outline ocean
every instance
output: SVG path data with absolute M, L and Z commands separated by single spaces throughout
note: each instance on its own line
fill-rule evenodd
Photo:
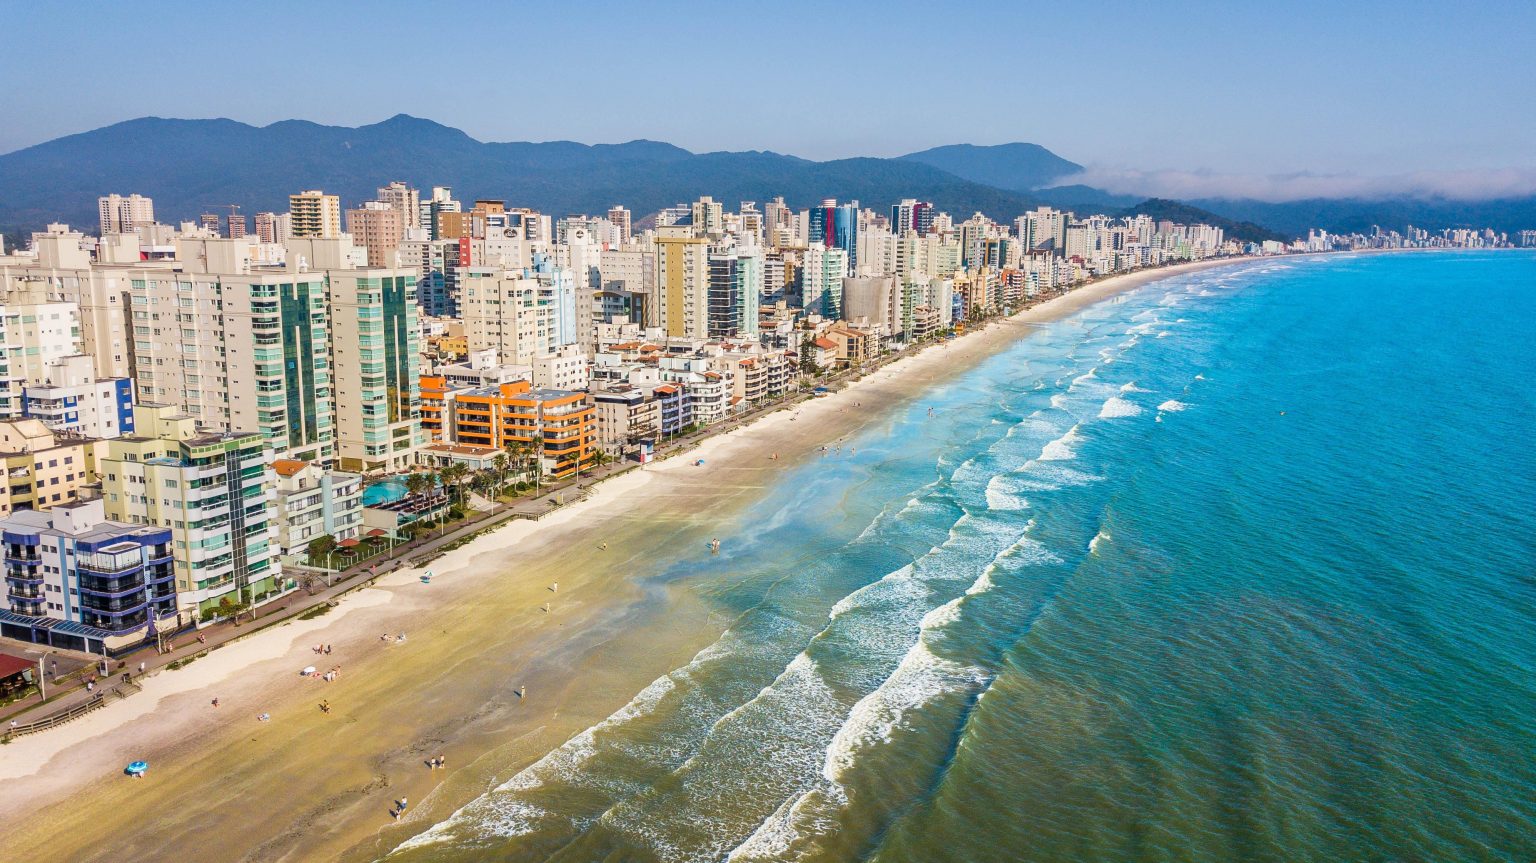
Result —
M 687 588 L 731 622 L 721 639 L 635 695 L 631 702 L 389 854 L 388 860 L 625 861 L 1527 861 L 1536 858 L 1536 357 L 1536 255 L 1522 252 L 1450 252 L 1270 259 L 1161 280 L 1052 323 L 810 461 L 786 470 L 757 503 L 719 526 L 722 550 L 683 549 L 635 578 Z

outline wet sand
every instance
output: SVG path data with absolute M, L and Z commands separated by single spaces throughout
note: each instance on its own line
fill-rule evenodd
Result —
M 1107 279 L 886 367 L 829 398 L 814 400 L 706 441 L 689 454 L 604 482 L 591 499 L 536 522 L 514 522 L 432 562 L 433 584 L 421 585 L 414 569 L 390 575 L 319 618 L 279 626 L 145 681 L 145 691 L 59 729 L 0 747 L 0 817 L 5 819 L 7 855 L 16 859 L 102 861 L 164 854 L 197 860 L 368 860 L 377 857 L 619 708 L 648 683 L 685 662 L 731 623 L 694 596 L 686 579 L 659 586 L 646 578 L 690 548 L 705 556 L 712 524 L 758 499 L 779 472 L 1000 350 L 1044 322 L 1156 279 L 1233 261 L 1186 265 Z M 343 669 L 334 684 L 303 678 L 297 673 L 305 665 Z M 141 758 L 151 762 L 147 779 L 124 777 L 123 764 Z M 402 796 L 410 809 L 396 822 L 388 810 Z M 432 771 L 424 761 L 444 755 L 447 768 Z M 316 642 L 334 645 L 329 657 L 311 653 Z

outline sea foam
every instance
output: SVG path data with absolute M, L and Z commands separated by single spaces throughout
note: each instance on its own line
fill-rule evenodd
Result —
M 1102 419 L 1128 417 L 1139 415 L 1143 411 L 1139 406 L 1116 395 L 1107 400 L 1102 406 L 1098 416 Z

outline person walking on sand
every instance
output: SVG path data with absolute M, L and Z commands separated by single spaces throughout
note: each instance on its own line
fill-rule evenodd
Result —
M 211 700 L 211 707 L 215 708 L 219 707 L 219 699 L 216 697 Z

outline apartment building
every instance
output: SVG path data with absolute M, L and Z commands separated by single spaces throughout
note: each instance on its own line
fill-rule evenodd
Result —
M 337 431 L 337 463 L 342 470 L 367 473 L 400 472 L 414 463 L 415 451 L 429 440 L 421 427 L 421 369 L 419 308 L 416 299 L 416 275 L 404 269 L 327 269 L 324 274 L 328 290 Z
M 80 437 L 57 435 L 37 419 L 0 420 L 0 462 L 4 466 L 6 478 L 0 492 L 0 515 L 22 510 L 42 510 L 73 503 L 79 498 L 81 489 L 92 482 L 89 468 L 93 442 Z
M 101 499 L 64 505 L 46 512 L 20 511 L 0 519 L 0 540 L 3 544 L 5 576 L 0 601 L 0 635 L 54 648 L 89 652 L 98 655 L 116 655 L 134 648 L 160 631 L 173 631 L 180 626 L 170 530 L 107 520 Z
M 114 193 L 98 198 L 100 234 L 131 233 L 138 227 L 155 224 L 153 202 L 151 198 L 137 194 L 123 195 Z
M 275 481 L 266 434 L 255 432 L 198 430 L 196 417 L 173 405 L 141 404 L 135 408 L 135 435 L 97 443 L 95 471 L 100 477 L 106 516 L 114 521 L 169 530 L 172 536 L 178 604 L 183 611 L 202 622 L 227 613 L 234 607 L 265 603 L 292 588 L 282 577 L 273 510 Z
M 325 470 L 317 464 L 292 460 L 276 460 L 273 464 L 275 479 L 277 545 L 281 556 L 305 555 L 310 542 L 322 536 L 330 536 L 339 541 L 360 538 L 362 531 L 362 500 L 363 478 L 359 474 Z
M 692 229 L 686 226 L 665 226 L 657 229 L 655 238 L 656 258 L 654 273 L 656 281 L 651 298 L 645 309 L 644 325 L 660 327 L 668 337 L 707 338 L 709 322 L 708 288 L 709 284 L 709 239 L 695 235 Z
M 530 445 L 539 450 L 545 471 L 559 477 L 569 476 L 591 461 L 596 439 L 595 412 L 588 393 L 534 388 L 528 382 L 518 381 L 455 394 L 452 407 L 444 421 L 448 424 L 445 434 L 450 442 L 504 449 Z
M 308 190 L 290 196 L 288 238 L 338 238 L 341 233 L 341 210 L 339 196 L 326 194 L 319 190 Z

